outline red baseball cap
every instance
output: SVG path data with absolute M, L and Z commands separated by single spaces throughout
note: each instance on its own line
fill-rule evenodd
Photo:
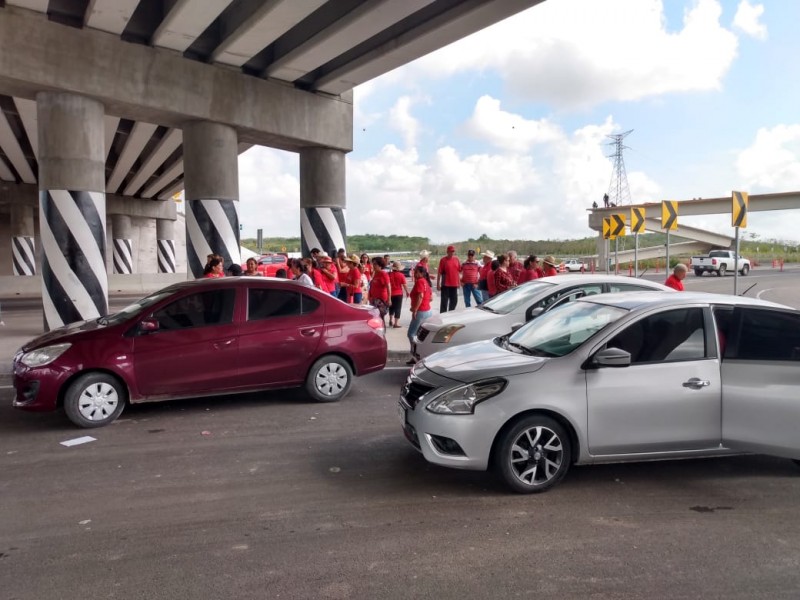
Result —
M 446 252 L 455 252 L 456 249 L 455 248 L 453 245 L 449 245 L 446 250 Z

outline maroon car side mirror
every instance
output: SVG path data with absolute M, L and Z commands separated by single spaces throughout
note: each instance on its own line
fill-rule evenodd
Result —
M 161 328 L 158 320 L 154 318 L 147 318 L 140 321 L 138 328 L 140 333 L 148 333 L 157 331 Z

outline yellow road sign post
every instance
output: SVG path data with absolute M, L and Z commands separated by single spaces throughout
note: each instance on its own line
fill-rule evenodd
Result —
M 639 234 L 645 232 L 645 209 L 642 207 L 631 207 L 630 227 L 631 233 L 633 233 L 635 238 L 634 265 L 634 276 L 638 278 L 638 264 Z
M 748 193 L 739 191 L 732 191 L 732 225 L 735 229 L 735 255 L 734 270 L 734 295 L 738 295 L 738 277 L 739 245 L 739 232 L 741 228 L 746 228 L 747 224 L 748 198 L 749 199 Z
M 666 263 L 665 268 L 668 273 L 670 266 L 670 244 L 669 239 L 671 230 L 678 230 L 678 224 L 677 220 L 678 214 L 678 205 L 677 201 L 662 201 L 661 205 L 662 209 L 662 227 L 666 233 Z

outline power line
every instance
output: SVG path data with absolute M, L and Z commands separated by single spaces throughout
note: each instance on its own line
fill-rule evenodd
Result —
M 615 152 L 608 156 L 614 158 L 614 163 L 612 175 L 608 191 L 608 195 L 610 202 L 616 206 L 631 205 L 632 203 L 623 156 L 623 149 L 631 149 L 623 144 L 623 139 L 630 134 L 634 130 L 629 130 L 620 134 L 606 135 L 614 141 L 606 145 L 614 146 Z

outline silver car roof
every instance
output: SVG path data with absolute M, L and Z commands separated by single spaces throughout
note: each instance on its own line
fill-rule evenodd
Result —
M 590 296 L 578 299 L 581 303 L 585 301 L 610 305 L 629 310 L 635 310 L 641 308 L 653 308 L 661 306 L 678 306 L 692 304 L 705 304 L 739 306 L 751 306 L 787 309 L 795 311 L 792 307 L 756 298 L 706 292 L 681 292 L 673 293 L 643 291 L 645 292 L 624 292 Z
M 535 279 L 533 282 L 545 282 L 559 285 L 563 284 L 584 283 L 630 283 L 639 284 L 659 290 L 670 291 L 674 291 L 663 284 L 640 278 L 636 278 L 623 275 L 603 274 L 576 274 L 562 274 Z

